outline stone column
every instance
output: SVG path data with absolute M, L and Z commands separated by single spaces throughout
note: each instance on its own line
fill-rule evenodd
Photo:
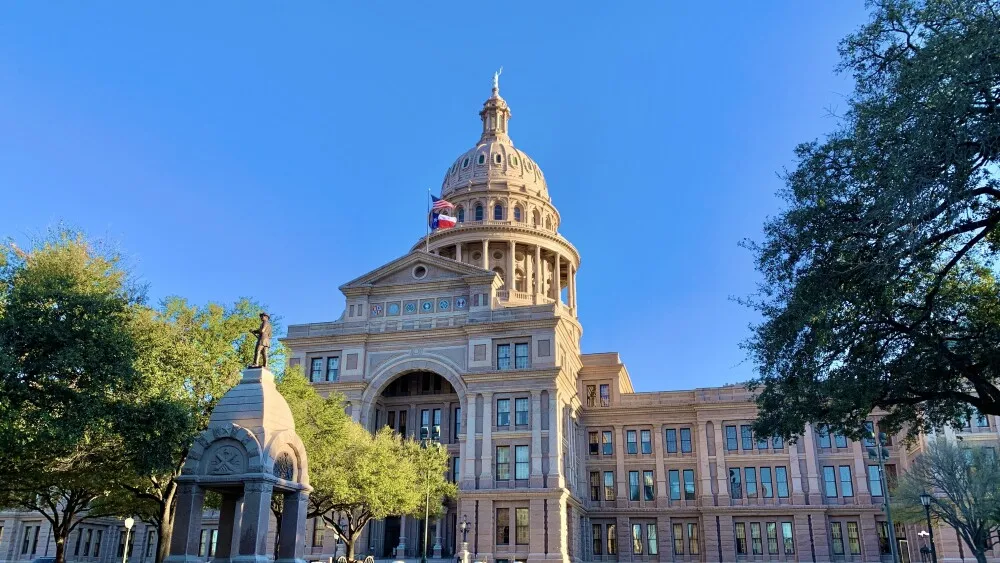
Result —
M 615 506 L 624 507 L 628 506 L 628 497 L 629 491 L 628 487 L 627 474 L 625 467 L 625 447 L 623 426 L 616 424 L 613 428 L 613 448 L 616 465 L 615 475 L 616 487 L 616 502 Z M 620 544 L 620 548 L 625 547 Z
M 542 449 L 541 426 L 541 392 L 537 390 L 531 390 L 531 410 L 532 414 L 531 425 L 531 471 L 529 481 L 530 487 L 542 487 L 544 483 L 544 479 L 542 473 Z
M 480 475 L 480 488 L 493 488 L 493 481 L 492 468 L 493 460 L 492 441 L 491 437 L 492 431 L 492 420 L 493 392 L 483 392 L 484 398 L 482 420 L 483 421 L 482 463 Z
M 532 296 L 532 303 L 538 303 L 534 298 L 534 296 L 537 292 L 534 285 L 535 271 L 536 267 L 531 255 L 526 252 L 525 255 L 525 291 Z M 537 245 L 536 250 L 537 252 Z
M 483 263 L 482 265 L 484 269 L 489 270 L 489 239 L 483 239 L 482 242 L 483 247 L 482 250 Z
M 570 306 L 573 314 L 576 315 L 577 311 L 576 282 L 576 277 L 577 273 L 576 266 L 570 263 L 569 268 L 569 296 Z
M 554 258 L 555 262 L 554 263 L 553 284 L 555 291 L 554 297 L 558 303 L 561 302 L 561 257 L 557 252 Z
M 804 450 L 807 472 L 808 495 L 810 504 L 821 504 L 821 492 L 819 484 L 815 439 L 813 425 L 807 424 L 804 436 Z
M 558 392 L 555 388 L 549 391 L 550 406 L 549 411 L 549 468 L 547 486 L 551 488 L 564 487 L 564 481 L 562 473 L 561 422 L 561 409 L 558 397 Z
M 233 563 L 267 563 L 271 548 L 268 541 L 268 530 L 271 513 L 270 506 L 273 487 L 272 483 L 264 481 L 246 481 L 244 487 L 244 506 L 240 532 L 239 555 L 233 558 Z
M 515 243 L 513 240 L 508 243 L 506 280 L 507 290 L 512 291 L 516 290 L 515 280 L 516 282 L 515 269 Z
M 462 243 L 458 243 L 455 245 L 456 251 L 455 252 L 456 257 L 456 261 L 461 262 L 462 262 Z
M 395 550 L 396 558 L 401 559 L 405 558 L 407 545 L 406 544 L 406 538 L 407 518 L 405 515 L 400 517 L 400 531 L 399 542 Z
M 205 491 L 200 486 L 190 483 L 181 483 L 177 494 L 174 529 L 170 547 L 170 554 L 167 560 L 172 562 L 183 563 L 199 559 L 199 547 Z
M 239 536 L 235 533 L 239 531 L 242 496 L 237 493 L 227 493 L 221 495 L 222 499 L 219 513 L 218 536 L 217 545 L 213 561 L 217 563 L 229 563 L 234 553 L 233 546 L 238 544 Z
M 649 431 L 655 435 L 651 436 L 656 465 L 655 471 L 656 487 L 655 497 L 657 506 L 667 506 L 669 501 L 669 496 L 667 493 L 664 464 L 664 430 L 662 426 L 655 426 Z
M 541 247 L 537 245 L 535 247 L 534 272 L 534 281 L 533 290 L 536 295 L 542 293 L 543 281 L 542 277 L 544 271 L 541 259 Z
M 440 559 L 442 555 L 441 534 L 443 525 L 446 520 L 447 515 L 447 511 L 445 510 L 440 518 L 437 519 L 435 527 L 435 534 L 433 548 L 433 557 L 436 559 Z
M 785 445 L 788 450 L 789 460 L 788 476 L 791 481 L 790 486 L 790 494 L 791 502 L 796 505 L 805 504 L 805 497 L 799 463 L 798 446 L 797 444 L 786 443 Z M 777 475 L 775 475 L 775 480 L 777 479 Z
M 466 488 L 471 489 L 475 488 L 476 437 L 476 393 L 468 392 L 465 406 L 467 419 L 465 430 L 466 434 L 465 459 L 461 460 L 465 465 L 465 469 L 462 476 L 462 480 L 466 483 Z
M 718 504 L 724 506 L 729 506 L 731 497 L 729 488 L 728 471 L 726 460 L 725 435 L 726 432 L 725 425 L 721 419 L 714 420 L 714 425 L 718 430 L 715 432 L 717 473 Z
M 308 494 L 303 491 L 288 493 L 284 494 L 281 524 L 279 532 L 278 558 L 274 563 L 305 563 L 304 557 L 305 545 L 305 526 L 308 503 Z

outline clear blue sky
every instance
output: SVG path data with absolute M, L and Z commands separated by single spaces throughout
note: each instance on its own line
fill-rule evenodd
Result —
M 423 234 L 427 187 L 437 189 L 449 164 L 479 138 L 479 112 L 495 69 L 503 64 L 502 93 L 512 108 L 511 136 L 542 168 L 563 221 L 561 231 L 583 254 L 578 281 L 584 352 L 620 351 L 638 390 L 679 389 L 744 380 L 753 373 L 738 346 L 755 316 L 729 299 L 752 291 L 757 277 L 749 254 L 736 245 L 744 237 L 759 238 L 763 220 L 779 208 L 777 173 L 791 164 L 794 144 L 821 136 L 835 125 L 827 110 L 841 108 L 851 81 L 835 73 L 837 41 L 868 18 L 861 2 L 785 2 L 508 3 L 236 2 L 182 3 L 9 3 L 0 8 L 0 235 L 22 240 L 62 221 L 119 242 L 156 299 L 178 293 L 200 303 L 252 296 L 267 304 L 287 324 L 334 320 L 344 308 L 338 285 L 403 254 Z

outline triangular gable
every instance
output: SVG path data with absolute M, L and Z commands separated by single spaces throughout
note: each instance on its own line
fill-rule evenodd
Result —
M 440 281 L 448 279 L 478 278 L 487 283 L 496 275 L 494 272 L 446 258 L 420 250 L 415 250 L 405 255 L 340 286 L 341 291 L 359 288 L 368 288 L 380 285 L 395 285 L 419 283 L 426 281 Z M 413 269 L 419 265 L 423 265 L 427 272 L 423 278 L 417 280 L 413 276 Z

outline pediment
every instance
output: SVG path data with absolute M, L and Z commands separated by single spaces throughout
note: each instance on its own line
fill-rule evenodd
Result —
M 359 277 L 341 286 L 340 290 L 346 293 L 355 290 L 386 286 L 398 286 L 437 282 L 458 281 L 490 283 L 495 275 L 493 272 L 420 250 L 415 250 Z

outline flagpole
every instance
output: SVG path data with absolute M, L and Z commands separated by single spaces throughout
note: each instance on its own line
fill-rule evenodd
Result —
M 425 249 L 425 252 L 429 253 L 429 242 L 431 214 L 431 191 L 429 187 L 428 190 L 426 223 Z

